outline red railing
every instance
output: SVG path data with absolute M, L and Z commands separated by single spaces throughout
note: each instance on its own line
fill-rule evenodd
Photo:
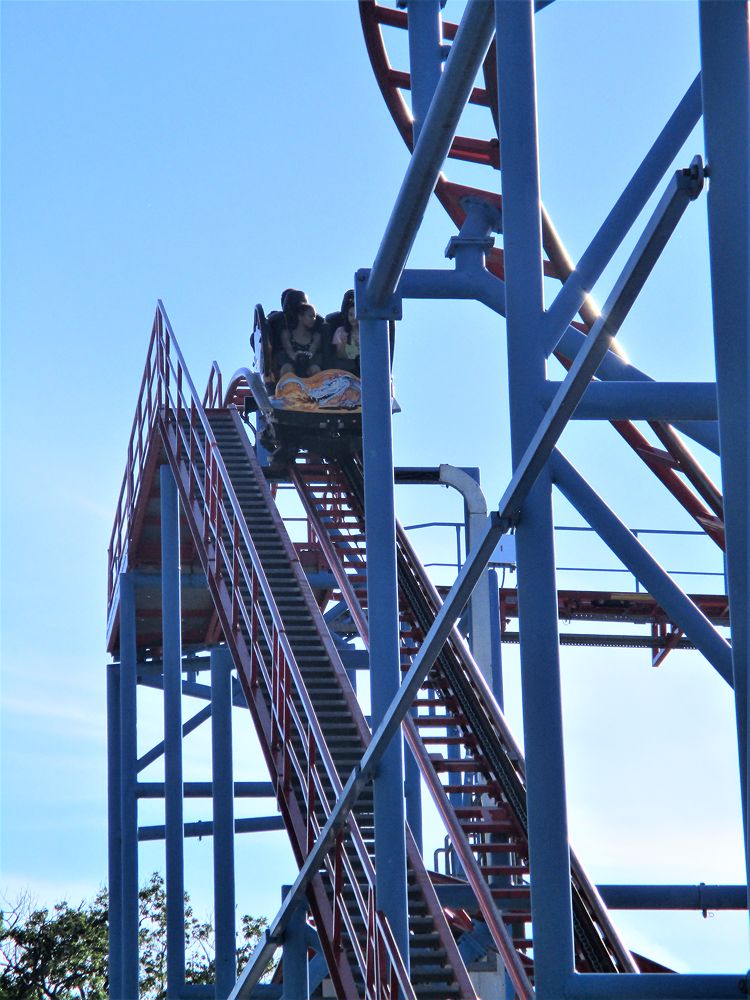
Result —
M 321 464 L 315 459 L 308 468 L 303 461 L 291 466 L 291 474 L 313 531 L 365 645 L 369 646 L 368 622 L 355 585 L 343 562 L 352 539 L 361 537 L 365 527 L 361 508 L 334 463 Z M 498 950 L 513 982 L 518 997 L 529 997 L 532 993 L 526 970 L 498 911 L 490 886 L 451 802 L 419 729 L 425 721 L 418 711 L 404 720 L 404 732 L 440 816 Z M 484 718 L 516 772 L 516 783 L 522 791 L 525 787 L 524 758 L 483 676 L 458 631 L 454 629 L 449 641 L 460 660 L 463 682 L 471 688 L 472 719 Z M 612 958 L 613 966 L 621 971 L 636 972 L 635 967 L 610 920 L 606 909 L 571 848 L 570 855 L 572 888 Z M 415 552 L 403 528 L 399 525 L 397 545 L 420 589 L 436 613 L 442 600 Z M 409 634 L 409 615 L 402 606 L 402 636 Z M 483 745 L 478 728 L 472 724 L 472 737 L 481 751 Z M 446 727 L 457 723 L 447 714 L 439 717 Z M 467 708 L 461 700 L 461 711 Z
M 152 435 L 160 433 L 167 449 L 196 544 L 214 595 L 223 595 L 225 618 L 242 662 L 238 664 L 251 691 L 261 691 L 270 716 L 269 750 L 276 763 L 278 797 L 290 796 L 293 782 L 306 820 L 305 854 L 315 842 L 343 788 L 284 628 L 284 624 L 256 550 L 209 421 L 178 346 L 162 303 L 158 303 L 128 451 L 128 461 L 110 546 L 110 602 L 115 591 L 118 576 L 127 563 L 127 541 Z M 334 888 L 332 926 L 318 928 L 320 934 L 328 936 L 334 954 L 341 951 L 346 930 L 352 953 L 364 980 L 367 1000 L 415 1000 L 414 992 L 388 923 L 376 904 L 374 868 L 354 815 L 349 813 L 346 826 L 325 858 L 327 873 Z M 345 884 L 368 933 L 363 947 L 352 914 L 345 904 Z M 345 840 L 351 844 L 364 877 L 357 874 Z M 206 399 L 216 400 L 218 377 L 206 392 Z M 251 598 L 248 604 L 243 597 L 242 585 Z
M 110 611 L 119 575 L 127 564 L 128 527 L 132 525 L 136 498 L 139 494 L 146 461 L 147 448 L 152 436 L 158 408 L 154 406 L 154 386 L 156 375 L 154 356 L 156 337 L 156 323 L 155 319 L 149 343 L 145 368 L 140 387 L 134 420 L 128 445 L 126 468 L 116 507 L 116 513 L 108 550 L 108 612 Z
M 206 390 L 204 394 L 202 402 L 204 408 L 212 408 L 221 407 L 223 403 L 222 374 L 217 362 L 213 361 Z

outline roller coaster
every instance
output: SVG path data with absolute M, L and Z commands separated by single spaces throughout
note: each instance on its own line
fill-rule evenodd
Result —
M 536 130 L 534 25 L 547 3 L 469 0 L 458 25 L 444 19 L 440 0 L 386 4 L 364 0 L 359 5 L 367 50 L 383 99 L 412 156 L 373 267 L 357 271 L 354 284 L 361 343 L 361 407 L 280 408 L 268 370 L 273 338 L 262 306 L 255 307 L 256 364 L 225 379 L 215 362 L 203 394 L 196 387 L 161 301 L 156 309 L 109 550 L 107 619 L 109 771 L 110 999 L 139 997 L 138 842 L 161 837 L 166 847 L 168 996 L 440 1000 L 648 998 L 742 998 L 748 993 L 747 973 L 678 974 L 627 946 L 610 917 L 611 906 L 747 908 L 747 887 L 596 887 L 568 842 L 559 664 L 560 620 L 642 623 L 655 666 L 676 648 L 695 648 L 735 692 L 743 811 L 747 824 L 748 448 L 748 190 L 748 6 L 739 0 L 700 3 L 701 69 L 579 262 L 574 264 L 541 202 Z M 391 363 L 405 299 L 473 299 L 506 319 L 513 476 L 494 510 L 474 509 L 463 563 L 451 587 L 437 587 L 394 511 L 394 482 L 452 482 L 443 469 L 393 469 Z M 613 340 L 686 210 L 707 201 L 717 370 L 715 383 L 658 383 L 626 361 Z M 726 594 L 688 596 L 557 449 L 559 437 L 570 418 L 606 421 L 726 559 Z M 234 837 L 244 830 L 285 829 L 299 872 L 245 968 L 237 975 L 235 905 L 247 888 L 234 885 Z M 199 827 L 213 841 L 216 938 L 215 984 L 199 987 L 185 982 L 184 901 L 184 797 L 209 796 L 213 818 Z M 552 489 L 559 491 L 645 589 L 632 593 L 562 591 L 555 580 Z M 432 192 L 458 228 L 447 250 L 452 269 L 409 270 L 407 257 Z M 232 778 L 232 707 L 248 713 L 268 770 L 268 781 L 251 790 Z M 498 670 L 501 640 L 520 643 L 524 752 L 504 718 Z M 661 197 L 600 312 L 588 294 L 657 191 Z M 206 789 L 183 779 L 182 739 L 210 718 L 213 778 Z M 139 684 L 164 691 L 164 741 L 138 756 L 137 712 Z M 445 833 L 446 867 L 437 872 L 422 846 L 421 791 L 428 792 Z M 491 565 L 497 545 L 511 534 L 516 542 L 518 588 L 499 588 Z M 280 485 L 292 490 L 305 514 L 307 540 L 293 543 L 279 505 Z M 272 795 L 279 815 L 260 821 L 234 819 L 236 796 Z M 164 798 L 165 824 L 160 830 L 139 826 L 138 802 L 147 796 Z M 702 114 L 707 158 L 673 165 Z M 721 490 L 692 453 L 686 437 L 721 456 Z M 473 186 L 451 182 L 444 163 L 470 163 L 484 180 Z M 459 133 L 467 105 L 487 111 L 484 136 Z M 409 69 L 392 66 L 388 39 L 407 36 Z M 577 637 L 579 644 L 639 644 L 605 632 Z M 140 773 L 163 758 L 164 782 L 142 782 Z M 183 722 L 185 695 L 203 698 L 207 706 Z M 367 716 L 354 673 L 370 679 Z M 558 383 L 545 374 L 552 354 L 565 373 Z M 550 306 L 544 307 L 544 279 L 560 282 Z M 269 979 L 268 962 L 280 948 L 283 956 Z

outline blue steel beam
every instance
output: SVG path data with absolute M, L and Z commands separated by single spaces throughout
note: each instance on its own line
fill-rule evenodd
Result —
M 189 680 L 182 680 L 182 694 L 189 697 L 210 701 L 211 695 L 210 686 Z M 163 675 L 142 674 L 139 666 L 138 685 L 163 691 Z M 233 693 L 233 706 L 240 708 L 247 708 L 245 696 L 239 683 L 234 678 L 232 687 Z
M 165 463 L 160 469 L 162 631 L 164 688 L 163 709 L 164 724 L 166 899 L 167 989 L 168 996 L 179 996 L 185 982 L 185 923 L 182 778 L 182 729 L 181 696 L 182 672 L 179 501 L 175 479 L 169 466 Z
M 580 309 L 589 293 L 641 212 L 699 120 L 701 112 L 701 88 L 699 75 L 693 82 L 577 264 L 547 311 L 544 321 L 544 332 L 547 355 L 551 354 L 568 326 Z
M 500 315 L 505 315 L 505 283 L 481 266 L 476 266 L 470 270 L 464 271 L 441 269 L 405 269 L 399 281 L 395 294 L 396 298 L 420 299 L 475 300 L 485 305 Z M 365 269 L 362 273 L 366 276 L 370 273 Z
M 524 509 L 516 535 L 524 741 L 526 760 L 529 856 L 533 880 L 531 907 L 534 930 L 534 974 L 536 995 L 545 998 L 560 995 L 565 978 L 573 971 L 573 930 L 564 763 L 551 486 L 547 471 L 538 474 L 547 455 L 535 469 L 529 460 L 544 453 L 532 442 L 543 413 L 539 392 L 545 381 L 546 357 L 543 340 L 543 265 L 537 128 L 533 6 L 529 1 L 508 3 L 495 2 L 499 129 L 503 163 L 502 180 L 511 443 L 514 476 L 500 507 L 512 500 L 511 515 Z
M 106 673 L 107 693 L 108 794 L 108 963 L 110 1000 L 116 1000 L 123 995 L 122 980 L 122 912 L 123 900 L 122 871 L 122 818 L 120 706 L 120 677 L 118 664 L 108 664 Z
M 650 555 L 633 534 L 618 518 L 560 452 L 555 452 L 551 462 L 553 481 L 565 497 L 661 606 L 667 613 L 674 624 L 679 626 L 728 684 L 732 685 L 731 647 L 700 610 Z
M 122 994 L 112 1000 L 138 996 L 139 973 L 138 852 L 138 825 L 136 787 L 137 761 L 137 661 L 135 588 L 130 575 L 124 572 L 120 577 L 120 706 L 121 821 L 122 883 L 121 954 L 121 982 Z
M 183 738 L 196 729 L 211 716 L 211 706 L 208 704 L 183 724 L 182 729 L 182 734 Z M 142 771 L 148 766 L 163 755 L 165 751 L 165 743 L 162 741 L 144 754 L 137 761 L 136 769 L 139 774 Z
M 711 179 L 707 203 L 713 316 L 726 539 L 727 590 L 731 617 L 733 666 L 749 899 L 750 895 L 750 825 L 748 815 L 750 769 L 748 754 L 750 663 L 750 526 L 747 512 L 750 502 L 750 447 L 747 440 L 750 409 L 750 71 L 748 6 L 746 2 L 704 3 L 699 5 L 705 139 Z
M 412 0 L 408 6 L 408 33 L 413 141 L 416 142 L 441 76 L 442 64 L 442 40 L 441 7 L 440 0 Z
M 234 782 L 234 797 L 255 798 L 275 798 L 275 791 L 272 782 Z M 183 787 L 183 798 L 213 798 L 213 782 L 184 782 Z M 164 784 L 160 782 L 139 782 L 136 787 L 136 791 L 139 798 L 149 799 L 162 798 L 164 794 Z
M 475 78 L 490 45 L 492 34 L 492 6 L 485 0 L 469 0 L 463 16 L 446 65 L 435 92 L 408 166 L 368 280 L 368 305 L 375 307 L 384 307 L 394 292 L 443 164 L 455 135 L 459 119 L 467 103 Z
M 654 973 L 645 973 L 640 975 L 587 973 L 575 974 L 568 978 L 560 995 L 567 1000 L 644 1000 L 741 1000 L 747 996 L 747 977 L 743 975 L 713 975 L 691 974 L 669 975 Z
M 373 721 L 376 726 L 385 715 L 400 683 L 399 613 L 396 556 L 396 535 L 391 410 L 391 383 L 388 326 L 386 320 L 360 320 L 362 382 L 362 424 L 365 498 L 365 530 L 366 536 L 371 708 Z M 373 783 L 375 859 L 377 906 L 385 913 L 407 969 L 409 965 L 409 942 L 405 830 L 404 769 L 402 741 L 395 738 L 386 751 Z
M 544 358 L 537 359 L 537 378 L 528 383 L 524 373 L 520 396 L 525 411 L 523 422 L 531 434 L 522 456 L 514 455 L 514 476 L 500 505 L 511 508 L 511 517 L 515 519 L 521 511 L 521 503 L 516 497 L 523 498 L 545 465 L 577 404 L 584 393 L 662 252 L 687 206 L 698 194 L 703 185 L 702 168 L 675 174 L 606 303 L 598 320 L 587 337 L 550 405 L 537 426 L 537 416 L 544 379 Z M 516 270 L 513 263 L 517 253 L 517 242 L 509 238 L 515 214 L 506 193 L 506 259 L 510 254 L 511 268 L 506 263 L 509 345 L 517 330 L 520 341 L 516 364 L 527 368 L 526 354 L 536 348 L 529 340 L 539 333 L 539 312 L 531 304 L 532 282 L 520 279 L 530 265 L 529 254 Z M 521 295 L 512 294 L 520 315 L 517 324 L 511 310 L 510 273 L 516 273 L 518 284 L 523 286 Z M 514 159 L 511 146 L 505 159 L 504 189 L 510 189 L 513 178 L 508 168 L 508 157 Z M 542 266 L 537 263 L 532 283 L 540 289 L 538 280 Z M 518 444 L 529 436 L 520 433 L 514 439 Z M 541 305 L 540 293 L 536 301 Z
M 283 977 L 282 994 L 283 1000 L 309 1000 L 309 986 L 307 952 L 307 943 L 306 904 L 304 900 L 300 900 L 292 912 L 284 933 L 282 957 L 282 971 Z M 291 887 L 287 885 L 282 888 L 283 897 L 289 892 Z
M 334 805 L 328 818 L 281 907 L 258 943 L 228 1000 L 251 997 L 253 988 L 259 981 L 267 962 L 280 942 L 295 902 L 301 897 L 316 874 L 339 831 L 344 827 L 347 817 L 396 734 L 453 627 L 483 572 L 502 533 L 502 519 L 495 512 L 488 517 L 485 530 L 466 560 L 403 680 L 386 715 L 374 733 L 358 767 L 353 769 Z
M 746 910 L 748 906 L 746 885 L 709 885 L 701 883 L 697 885 L 598 885 L 597 889 L 608 907 L 616 909 L 661 910 Z
M 215 917 L 215 1000 L 224 1000 L 230 993 L 236 979 L 237 965 L 236 961 L 234 819 L 234 791 L 232 749 L 232 673 L 233 663 L 230 651 L 225 647 L 211 651 L 211 698 L 212 716 L 211 729 L 212 751 L 214 911 Z
M 652 378 L 632 364 L 610 351 L 603 360 L 597 372 L 597 377 L 602 380 L 620 382 L 626 381 L 653 382 Z M 716 454 L 719 454 L 718 425 L 713 421 L 681 421 L 674 425 L 683 433 Z M 587 338 L 584 334 L 573 326 L 569 326 L 560 341 L 558 348 L 566 357 L 571 358 L 584 346 Z
M 717 420 L 716 383 L 659 382 L 608 382 L 594 381 L 588 387 L 571 417 L 575 420 L 661 420 L 672 422 L 679 420 Z M 548 381 L 541 392 L 544 406 L 550 405 L 562 383 Z
M 696 910 L 700 911 L 729 910 L 747 910 L 746 885 L 707 885 L 702 883 L 698 885 L 597 885 L 597 890 L 605 903 L 610 909 L 631 910 Z M 477 909 L 477 902 L 473 891 L 467 882 L 435 884 L 435 890 L 441 905 L 471 911 Z
M 235 834 L 278 831 L 285 829 L 282 816 L 277 815 L 270 816 L 243 818 L 234 820 L 234 830 Z M 186 838 L 199 838 L 213 836 L 214 826 L 213 821 L 196 821 L 184 823 L 182 835 Z M 139 826 L 138 835 L 138 841 L 154 841 L 163 840 L 165 836 L 165 827 L 160 825 Z

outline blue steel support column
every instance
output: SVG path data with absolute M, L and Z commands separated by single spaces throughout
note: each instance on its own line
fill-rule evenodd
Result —
M 303 898 L 294 909 L 286 926 L 283 942 L 283 975 L 282 1000 L 309 1000 L 308 960 L 307 962 L 306 905 Z M 283 886 L 283 897 L 287 894 L 291 887 Z
M 489 569 L 487 573 L 487 584 L 489 591 L 490 617 L 490 647 L 491 685 L 493 693 L 501 711 L 504 711 L 504 692 L 502 667 L 501 626 L 499 608 L 499 584 L 497 570 Z
M 123 573 L 120 577 L 120 735 L 122 862 L 122 916 L 121 995 L 118 999 L 139 997 L 139 985 L 138 836 L 137 797 L 137 664 L 135 588 L 131 574 Z
M 750 418 L 750 218 L 750 59 L 748 51 L 748 4 L 739 0 L 709 3 L 700 3 L 700 22 L 704 125 L 710 182 L 707 200 L 722 477 L 727 548 L 727 577 L 732 633 L 733 668 L 748 873 L 748 894 L 750 899 L 750 842 L 748 838 L 748 727 L 748 689 L 749 685 L 748 624 L 750 561 L 750 536 L 747 505 L 750 499 L 750 450 L 748 446 L 748 422 Z
M 422 812 L 421 791 L 421 775 L 419 767 L 405 738 L 403 742 L 404 750 L 406 819 L 417 846 L 422 855 L 423 849 Z M 414 710 L 412 714 L 417 715 Z
M 182 757 L 182 710 L 180 554 L 179 523 L 179 502 L 175 479 L 168 464 L 160 467 L 161 550 L 162 560 L 162 610 L 165 758 L 165 805 L 167 992 L 170 999 L 179 997 L 183 991 L 185 970 L 185 940 Z
M 401 683 L 400 668 L 394 483 L 391 416 L 390 353 L 387 321 L 383 320 L 360 320 L 362 378 L 363 444 L 365 483 L 365 505 L 372 728 L 373 732 L 382 721 Z M 385 912 L 407 968 L 409 964 L 409 946 L 405 832 L 404 779 L 402 740 L 399 735 L 392 740 L 383 757 L 374 779 L 374 828 L 377 907 Z
M 440 0 L 409 0 L 408 9 L 409 60 L 411 83 L 411 104 L 413 120 L 413 140 L 415 144 L 441 75 L 441 21 Z
M 516 535 L 524 734 L 525 738 L 530 864 L 532 875 L 532 909 L 535 932 L 535 984 L 538 997 L 562 996 L 565 980 L 573 971 L 573 937 L 565 783 L 551 487 L 549 471 L 543 470 L 523 505 Z M 502 179 L 512 457 L 515 469 L 543 417 L 541 390 L 546 376 L 543 334 L 543 287 L 534 49 L 533 6 L 532 2 L 495 3 Z
M 107 691 L 108 775 L 108 935 L 109 945 L 108 964 L 110 1000 L 119 1000 L 122 996 L 122 849 L 121 806 L 120 689 L 119 664 L 108 664 L 106 677 Z
M 230 652 L 225 648 L 211 650 L 212 766 L 213 794 L 213 850 L 216 971 L 215 1000 L 226 1000 L 234 986 L 236 978 L 234 823 L 234 799 L 232 747 L 232 660 Z

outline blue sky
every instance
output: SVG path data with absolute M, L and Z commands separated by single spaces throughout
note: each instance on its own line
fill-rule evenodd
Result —
M 3 4 L 2 12 L 2 825 L 0 890 L 30 888 L 42 902 L 91 896 L 106 875 L 104 647 L 106 552 L 155 301 L 162 297 L 197 385 L 203 385 L 214 357 L 227 374 L 248 361 L 253 305 L 275 306 L 283 287 L 305 287 L 322 313 L 336 307 L 356 268 L 371 264 L 408 158 L 371 75 L 353 2 Z M 695 653 L 673 654 L 660 671 L 651 671 L 645 651 L 565 650 L 563 660 L 571 831 L 580 857 L 597 881 L 734 882 L 743 878 L 731 697 L 725 686 Z M 573 258 L 579 256 L 698 69 L 697 8 L 691 3 L 583 3 L 560 0 L 538 17 L 540 143 L 544 201 Z M 509 468 L 502 323 L 477 305 L 409 303 L 400 328 L 394 373 L 401 412 L 394 426 L 397 463 L 478 465 L 491 503 L 503 492 Z M 691 207 L 621 333 L 627 355 L 656 377 L 704 380 L 713 376 L 704 198 Z M 608 428 L 577 424 L 563 438 L 563 449 L 630 525 L 687 529 L 693 525 Z M 616 918 L 634 946 L 685 969 L 738 971 L 748 965 L 744 916 L 724 913 L 707 920 L 693 914 Z M 241 846 L 239 906 L 271 915 L 278 902 L 278 884 L 294 874 L 281 834 Z M 438 204 L 431 204 L 410 262 L 439 268 L 453 227 Z M 445 490 L 399 496 L 404 522 L 458 519 L 461 507 Z M 720 570 L 720 560 L 710 544 L 658 541 L 653 551 L 670 568 Z M 615 566 L 601 546 L 560 538 L 559 565 Z M 509 718 L 520 735 L 516 655 L 511 649 L 506 660 Z M 263 778 L 243 716 L 236 717 L 237 747 L 250 761 L 246 778 Z M 203 777 L 207 762 L 205 741 L 186 744 L 186 777 Z M 158 702 L 144 698 L 142 742 L 156 736 Z M 595 291 L 602 302 L 636 230 Z M 193 867 L 210 865 L 210 844 L 190 844 Z M 144 875 L 161 864 L 160 848 L 150 846 L 141 855 Z M 703 146 L 698 130 L 674 166 L 686 165 Z M 426 561 L 453 544 L 425 538 Z M 202 907 L 211 907 L 202 881 L 187 882 Z M 614 578 L 577 578 L 580 586 L 611 587 Z M 715 589 L 716 578 L 681 578 L 698 589 Z M 557 504 L 559 523 L 573 523 L 571 511 Z M 469 180 L 476 175 L 450 167 L 450 177 Z M 258 875 L 256 848 L 270 874 Z M 699 453 L 712 473 L 717 462 Z

